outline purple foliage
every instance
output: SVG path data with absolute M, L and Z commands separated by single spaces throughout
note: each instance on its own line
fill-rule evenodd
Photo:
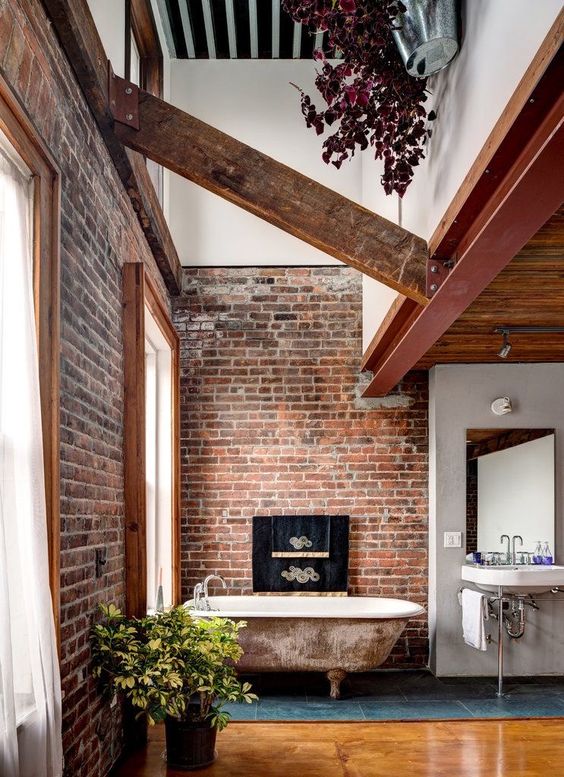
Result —
M 316 86 L 328 106 L 319 112 L 311 99 L 301 90 L 301 108 L 308 127 L 313 127 L 319 136 L 329 127 L 336 128 L 323 142 L 322 160 L 339 168 L 343 161 L 353 156 L 358 145 L 362 150 L 372 145 L 376 158 L 384 160 L 384 171 L 381 181 L 386 194 L 397 192 L 401 198 L 413 178 L 413 169 L 424 157 L 423 146 L 430 132 L 426 121 L 434 118 L 433 112 L 428 114 L 422 104 L 427 100 L 425 79 L 414 79 L 407 74 L 392 36 L 394 20 L 405 8 L 400 0 L 282 0 L 285 10 L 312 33 L 325 30 L 329 50 L 340 49 L 344 59 L 334 66 L 327 61 L 323 50 L 314 51 L 314 58 L 322 64 L 316 78 Z

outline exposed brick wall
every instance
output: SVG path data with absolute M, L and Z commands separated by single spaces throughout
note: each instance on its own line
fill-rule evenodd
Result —
M 188 270 L 184 272 L 184 294 L 173 302 L 174 321 L 181 337 L 182 467 L 182 579 L 184 597 L 207 573 L 216 571 L 226 576 L 231 593 L 251 593 L 251 517 L 256 514 L 346 512 L 351 515 L 350 594 L 404 597 L 425 604 L 427 589 L 427 374 L 410 374 L 393 397 L 369 402 L 357 399 L 361 343 L 361 275 L 350 268 L 244 268 Z M 426 621 L 412 622 L 392 654 L 389 664 L 407 666 L 425 663 L 427 652 Z
M 66 772 L 70 777 L 97 777 L 105 775 L 121 749 L 121 724 L 119 708 L 112 710 L 101 702 L 90 675 L 88 632 L 99 602 L 110 600 L 124 606 L 123 469 L 123 384 L 121 312 L 121 265 L 126 261 L 144 260 L 157 278 L 155 267 L 134 213 L 75 80 L 39 0 L 0 0 L 0 67 L 43 136 L 62 172 L 61 264 L 61 523 L 61 661 Z M 107 572 L 100 580 L 95 579 L 94 548 L 103 545 L 109 550 Z
M 466 492 L 466 552 L 468 553 L 477 551 L 478 529 L 478 458 L 468 460 L 467 465 Z

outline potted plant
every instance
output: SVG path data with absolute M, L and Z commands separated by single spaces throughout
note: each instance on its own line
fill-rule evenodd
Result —
M 401 0 L 283 0 L 283 6 L 295 21 L 302 24 L 311 34 L 325 32 L 324 47 L 313 52 L 320 65 L 315 82 L 324 104 L 319 110 L 310 96 L 300 89 L 302 112 L 307 126 L 313 128 L 318 135 L 329 132 L 322 145 L 322 160 L 339 168 L 345 160 L 353 157 L 356 149 L 364 150 L 371 147 L 376 159 L 383 161 L 382 185 L 386 194 L 396 193 L 402 198 L 413 177 L 414 169 L 424 158 L 425 143 L 431 135 L 430 123 L 435 119 L 435 112 L 426 110 L 427 95 L 425 78 L 411 78 L 405 69 L 393 36 L 399 26 L 398 18 L 408 10 Z M 338 51 L 342 58 L 333 63 L 329 57 Z
M 228 724 L 230 715 L 223 705 L 229 702 L 253 702 L 257 697 L 252 693 L 250 684 L 239 682 L 234 666 L 243 653 L 238 641 L 238 633 L 246 624 L 222 618 L 193 618 L 187 609 L 181 606 L 144 618 L 126 618 L 116 606 L 101 606 L 104 619 L 92 628 L 93 672 L 108 692 L 126 697 L 151 724 L 164 721 L 166 733 L 166 756 L 168 766 L 183 769 L 201 768 L 214 762 L 216 733 Z

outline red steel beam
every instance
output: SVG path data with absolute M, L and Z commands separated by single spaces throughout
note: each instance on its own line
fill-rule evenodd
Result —
M 562 166 L 564 155 L 564 96 L 562 92 L 564 55 L 561 47 L 533 92 L 530 101 L 517 118 L 497 151 L 484 175 L 495 176 L 498 184 L 482 206 L 464 235 L 460 236 L 450 256 L 455 260 L 455 266 L 430 302 L 419 314 L 407 329 L 403 329 L 373 366 L 374 377 L 362 396 L 373 397 L 386 395 L 424 355 L 553 214 L 564 200 L 564 177 Z M 476 204 L 473 198 L 471 206 L 476 214 Z

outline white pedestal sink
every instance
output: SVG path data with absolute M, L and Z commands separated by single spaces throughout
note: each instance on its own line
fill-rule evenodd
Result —
M 463 580 L 473 583 L 484 591 L 496 593 L 501 585 L 505 594 L 524 594 L 543 593 L 559 586 L 564 587 L 564 566 L 552 565 L 523 565 L 491 566 L 463 565 L 461 576 Z

